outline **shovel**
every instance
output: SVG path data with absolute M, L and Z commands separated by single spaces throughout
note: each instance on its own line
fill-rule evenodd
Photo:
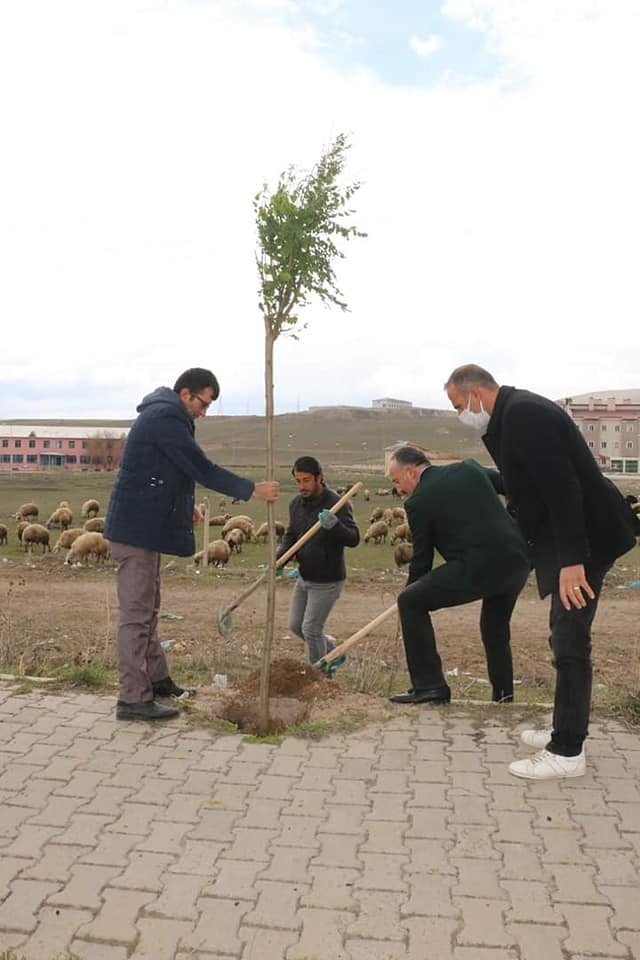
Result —
M 233 622 L 230 614 L 263 583 L 267 577 L 269 571 L 266 571 L 252 584 L 242 592 L 226 607 L 219 607 L 217 615 L 217 624 L 220 635 L 224 637 L 228 636 L 233 630 Z M 298 539 L 299 540 L 276 561 L 276 570 L 285 565 L 288 560 L 296 554 L 299 549 L 321 529 L 321 525 L 318 521 Z M 352 486 L 330 509 L 331 514 L 336 514 L 364 485 L 359 481 Z
M 388 608 L 350 637 L 334 648 L 313 664 L 314 667 L 318 668 L 328 676 L 331 676 L 335 667 L 339 664 L 334 664 L 336 660 L 344 655 L 346 651 L 379 625 L 384 622 L 397 612 L 397 604 L 395 603 Z

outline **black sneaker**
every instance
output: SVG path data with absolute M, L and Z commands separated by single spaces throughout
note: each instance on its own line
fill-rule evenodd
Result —
M 167 707 L 157 704 L 153 700 L 136 703 L 128 703 L 118 700 L 116 710 L 116 719 L 121 720 L 151 720 L 168 719 L 179 715 L 180 711 L 174 707 Z
M 167 698 L 171 698 L 182 701 L 193 698 L 196 694 L 195 688 L 183 688 L 174 683 L 171 677 L 169 676 L 163 680 L 153 684 L 153 691 L 154 697 Z

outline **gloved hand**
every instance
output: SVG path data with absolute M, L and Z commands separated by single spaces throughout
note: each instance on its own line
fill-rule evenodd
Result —
M 258 568 L 262 573 L 266 573 L 269 569 L 268 565 L 264 564 L 258 564 Z M 277 567 L 276 570 L 276 577 L 281 577 L 283 574 L 283 567 Z
M 325 530 L 331 530 L 338 522 L 338 518 L 327 509 L 324 509 L 319 512 L 318 517 L 321 527 Z

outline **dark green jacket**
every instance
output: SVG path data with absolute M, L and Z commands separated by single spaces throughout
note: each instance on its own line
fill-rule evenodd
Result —
M 488 471 L 472 459 L 442 467 L 430 466 L 424 471 L 416 488 L 405 504 L 413 541 L 413 559 L 410 566 L 408 582 L 412 582 L 432 570 L 435 549 L 455 570 L 456 581 L 462 580 L 481 594 L 495 588 L 499 590 L 501 583 L 512 578 L 519 571 L 526 571 L 530 566 L 526 544 L 515 522 L 507 512 L 496 492 Z

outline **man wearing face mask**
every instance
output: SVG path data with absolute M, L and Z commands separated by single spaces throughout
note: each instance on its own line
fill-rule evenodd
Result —
M 525 730 L 521 738 L 527 746 L 543 748 L 530 759 L 511 762 L 509 769 L 513 775 L 533 780 L 582 776 L 585 771 L 584 742 L 587 736 L 592 684 L 591 629 L 603 580 L 615 560 L 635 545 L 632 512 L 617 488 L 604 476 L 574 422 L 556 403 L 529 391 L 498 385 L 490 373 L 471 363 L 454 370 L 444 387 L 461 421 L 484 432 L 483 440 L 500 472 L 503 489 L 530 548 L 541 598 L 551 595 L 550 642 L 557 674 L 552 731 Z

